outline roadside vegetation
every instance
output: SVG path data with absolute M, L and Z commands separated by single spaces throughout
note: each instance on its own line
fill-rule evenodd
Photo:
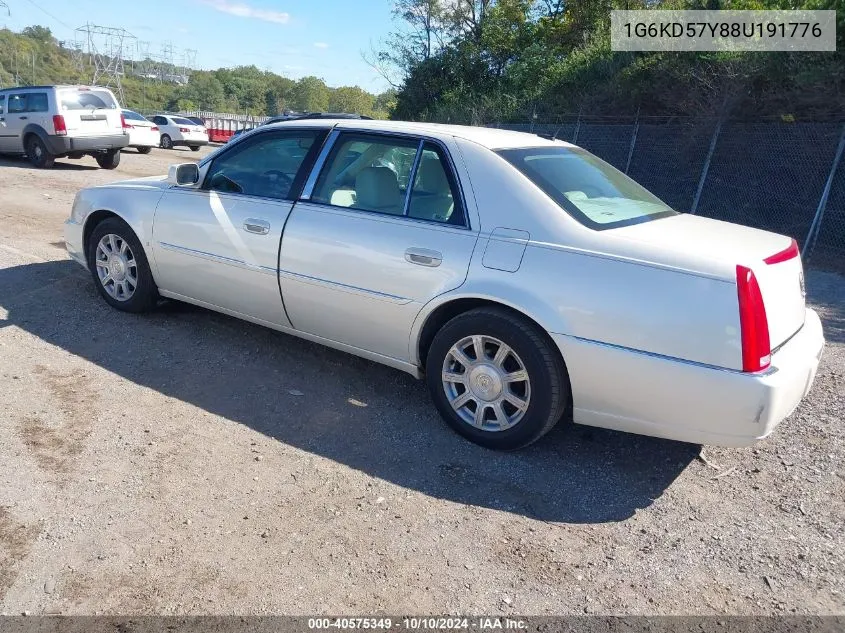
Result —
M 639 110 L 645 116 L 714 115 L 726 107 L 733 116 L 821 119 L 841 116 L 845 106 L 845 4 L 840 0 L 475 0 L 398 0 L 394 8 L 398 28 L 368 55 L 371 62 L 398 88 L 394 118 L 480 124 L 544 119 L 580 112 L 586 115 L 631 116 Z M 837 9 L 838 53 L 612 53 L 610 46 L 610 9 Z
M 143 111 L 166 110 L 202 110 L 251 114 L 257 116 L 278 114 L 286 109 L 300 111 L 332 111 L 358 113 L 378 118 L 387 118 L 393 97 L 393 90 L 381 95 L 371 94 L 356 86 L 330 88 L 319 77 L 307 76 L 296 81 L 253 66 L 243 66 L 206 71 L 192 71 L 186 85 L 146 78 L 133 74 L 133 64 L 126 61 L 126 74 L 122 80 L 127 107 Z M 75 60 L 72 49 L 57 40 L 47 27 L 30 25 L 18 34 L 7 29 L 0 30 L 0 87 L 61 83 L 90 83 L 92 74 L 91 61 L 84 55 Z M 177 68 L 167 69 L 175 75 Z

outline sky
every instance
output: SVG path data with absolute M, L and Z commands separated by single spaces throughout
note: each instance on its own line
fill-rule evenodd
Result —
M 140 42 L 148 42 L 150 53 L 161 53 L 163 44 L 172 43 L 177 63 L 181 49 L 196 49 L 197 67 L 204 69 L 252 64 L 293 79 L 309 75 L 321 77 L 330 86 L 357 85 L 373 93 L 381 92 L 390 86 L 362 58 L 361 52 L 368 52 L 395 27 L 391 11 L 392 0 L 11 0 L 3 0 L 11 12 L 8 16 L 0 5 L 0 25 L 15 31 L 36 24 L 49 27 L 58 40 L 83 40 L 85 36 L 74 29 L 88 22 L 102 26 L 124 28 Z M 136 49 L 131 42 L 126 48 Z

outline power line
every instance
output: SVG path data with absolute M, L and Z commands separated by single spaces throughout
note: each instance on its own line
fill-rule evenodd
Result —
M 70 30 L 74 30 L 74 27 L 72 27 L 58 18 L 54 15 L 34 2 L 33 0 L 25 0 L 30 4 L 41 11 L 66 28 Z M 0 2 L 1 5 L 5 3 Z

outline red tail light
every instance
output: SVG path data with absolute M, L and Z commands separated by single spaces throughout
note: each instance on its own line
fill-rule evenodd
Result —
M 158 126 L 154 126 L 150 129 L 153 131 L 159 131 L 159 127 Z
M 799 256 L 799 248 L 796 240 L 792 239 L 790 246 L 783 250 L 764 259 L 765 263 L 770 265 L 780 263 L 795 258 Z
M 743 372 L 756 372 L 768 368 L 771 362 L 771 350 L 768 323 L 765 307 L 760 289 L 753 271 L 741 265 L 737 265 L 736 270 L 741 336 L 743 368 Z
M 125 117 L 121 113 L 121 124 L 123 129 L 128 129 L 132 127 L 126 121 Z
M 188 128 L 180 127 L 179 130 L 179 132 L 184 133 L 186 133 L 190 131 Z
M 67 136 L 67 129 L 65 120 L 63 115 L 55 115 L 52 117 L 56 136 Z

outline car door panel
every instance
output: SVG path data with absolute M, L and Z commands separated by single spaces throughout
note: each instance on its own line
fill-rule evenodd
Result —
M 183 189 L 176 187 L 165 193 L 157 207 L 153 231 L 155 257 L 159 274 L 158 284 L 163 289 L 251 316 L 276 325 L 289 326 L 280 294 L 277 278 L 278 249 L 283 227 L 292 206 L 290 201 L 254 198 L 212 191 Z M 266 232 L 257 233 L 249 229 L 259 222 L 266 225 Z
M 298 202 L 294 208 L 285 229 L 280 256 L 280 282 L 288 314 L 294 327 L 300 330 L 404 361 L 409 360 L 409 334 L 414 319 L 424 304 L 434 297 L 460 286 L 465 281 L 470 259 L 477 237 L 469 230 L 350 209 L 338 209 L 308 202 Z M 440 254 L 441 263 L 436 266 L 411 262 L 405 255 L 410 248 Z

